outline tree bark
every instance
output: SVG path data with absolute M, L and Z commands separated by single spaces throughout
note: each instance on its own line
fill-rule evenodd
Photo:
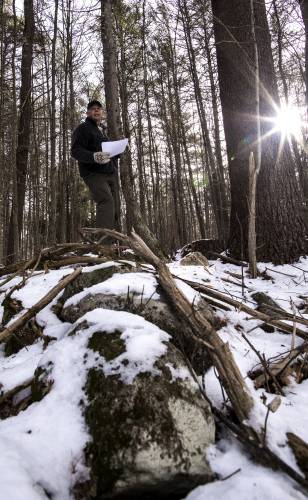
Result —
M 56 156 L 56 50 L 58 22 L 58 0 L 55 0 L 54 5 L 53 35 L 52 42 L 51 65 L 51 88 L 50 117 L 50 200 L 49 209 L 48 242 L 52 244 L 56 242 L 56 210 L 57 206 L 56 199 L 57 201 L 56 192 L 57 177 Z
M 244 255 L 247 259 L 248 217 L 247 207 L 249 154 L 257 151 L 257 120 L 255 116 L 255 77 L 254 73 L 255 61 L 254 45 L 251 34 L 251 9 L 244 0 L 229 0 L 227 4 L 222 0 L 212 0 L 219 79 L 224 124 L 230 173 L 231 189 L 231 217 L 229 249 L 235 257 L 241 257 L 241 245 L 244 250 Z M 281 134 L 273 132 L 273 125 L 265 120 L 261 122 L 262 145 L 261 167 L 257 184 L 257 214 L 256 221 L 257 243 L 257 256 L 258 260 L 286 263 L 297 259 L 303 252 L 304 226 L 299 213 L 297 184 L 294 166 L 288 144 L 281 142 Z M 260 117 L 274 117 L 280 105 L 271 49 L 271 43 L 264 1 L 254 0 L 255 22 L 255 31 L 258 50 L 260 78 Z
M 306 90 L 305 94 L 306 102 L 306 116 L 308 116 L 308 0 L 299 0 L 301 11 L 303 21 L 305 29 L 305 84 Z M 308 167 L 308 162 L 307 153 L 305 152 L 303 161 L 298 162 L 299 169 L 299 173 L 300 181 L 303 193 L 306 206 L 308 206 L 308 175 L 307 171 Z M 295 148 L 295 154 L 297 152 Z
M 21 237 L 23 218 L 23 213 L 25 200 L 27 168 L 30 142 L 31 106 L 31 96 L 32 82 L 31 75 L 33 54 L 34 24 L 34 19 L 33 0 L 24 0 L 24 24 L 22 52 L 21 71 L 21 79 L 20 98 L 16 160 L 16 197 L 13 203 L 17 206 L 18 234 L 19 238 Z M 12 210 L 10 219 L 9 228 L 8 246 L 7 255 L 13 254 L 16 247 L 15 237 L 16 233 L 14 226 L 14 210 Z
M 299 0 L 300 7 L 303 21 L 305 29 L 305 75 L 306 95 L 306 102 L 307 114 L 308 112 L 308 0 Z
M 218 236 L 224 247 L 226 243 L 228 232 L 228 214 L 224 181 L 215 159 L 213 151 L 205 108 L 202 96 L 200 81 L 197 69 L 196 56 L 192 41 L 191 26 L 189 14 L 186 0 L 179 0 L 179 5 L 182 17 L 184 31 L 190 66 L 190 71 L 193 82 L 195 96 L 201 128 L 205 154 L 207 158 L 207 172 L 209 180 L 209 184 L 212 201 L 217 228 Z
M 122 131 L 119 95 L 119 90 L 117 68 L 117 49 L 114 34 L 114 16 L 112 7 L 114 3 L 110 0 L 101 0 L 101 30 L 103 47 L 105 92 L 108 128 L 111 138 L 115 140 L 122 138 Z M 122 155 L 120 169 L 122 190 L 125 198 L 126 206 L 130 221 L 135 228 L 142 236 L 150 247 L 157 252 L 161 256 L 163 256 L 159 243 L 155 236 L 151 233 L 148 227 L 144 221 L 134 195 L 134 191 L 131 179 L 128 153 Z

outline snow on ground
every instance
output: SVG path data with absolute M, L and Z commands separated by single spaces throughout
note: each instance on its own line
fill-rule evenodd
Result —
M 135 376 L 141 372 L 160 373 L 154 366 L 155 361 L 166 352 L 169 335 L 141 317 L 127 312 L 96 309 L 87 313 L 72 326 L 70 330 L 75 330 L 77 326 L 86 321 L 88 326 L 82 330 L 82 334 L 69 335 L 49 345 L 45 352 L 41 353 L 39 365 L 50 370 L 49 378 L 52 382 L 52 390 L 39 402 L 31 404 L 26 411 L 2 421 L 0 427 L 0 499 L 11 500 L 22 498 L 28 500 L 47 499 L 48 495 L 55 500 L 70 500 L 73 479 L 87 478 L 88 472 L 82 464 L 82 451 L 90 438 L 85 427 L 80 402 L 84 397 L 83 388 L 85 384 L 87 370 L 92 366 L 100 365 L 106 374 L 120 374 L 124 382 L 132 383 Z M 103 331 L 109 333 L 119 330 L 126 347 L 125 352 L 109 362 L 93 352 L 91 357 L 86 349 L 89 339 L 95 331 Z M 12 370 L 17 361 L 24 366 L 24 380 L 29 377 L 29 367 L 26 360 L 32 358 L 32 374 L 38 363 L 34 352 L 38 352 L 37 345 L 29 346 L 27 354 L 24 349 L 14 356 L 3 360 L 3 369 L 0 375 L 1 381 L 10 375 L 5 371 Z M 14 382 L 18 384 L 22 378 L 15 375 Z M 121 361 L 125 358 L 127 362 L 125 368 Z M 11 386 L 7 381 L 6 390 Z M 23 491 L 23 497 L 18 495 Z
M 43 354 L 43 341 L 39 341 L 31 346 L 22 348 L 17 355 L 6 357 L 2 356 L 0 367 L 0 394 L 5 393 L 32 378 L 35 370 Z
M 253 463 L 249 460 L 237 443 L 233 440 L 222 440 L 219 445 L 211 446 L 207 453 L 208 460 L 212 468 L 221 478 L 221 480 L 198 487 L 187 496 L 185 500 L 216 500 L 220 499 L 229 500 L 303 500 L 307 497 L 302 492 L 298 491 L 290 481 L 280 473 L 276 473 Z
M 51 309 L 61 294 L 37 315 L 37 321 L 44 329 L 44 333 L 57 339 L 44 350 L 42 340 L 22 349 L 16 354 L 6 358 L 0 346 L 0 395 L 31 379 L 37 367 L 52 362 L 53 389 L 41 402 L 33 404 L 16 416 L 0 421 L 0 498 L 7 500 L 29 500 L 46 499 L 50 495 L 57 500 L 71 499 L 70 488 L 76 474 L 88 474 L 81 464 L 81 452 L 88 438 L 78 401 L 82 400 L 86 369 L 93 360 L 88 359 L 86 366 L 82 361 L 88 337 L 100 324 L 108 332 L 116 326 L 121 331 L 131 363 L 121 375 L 129 382 L 135 377 L 136 370 L 151 369 L 154 360 L 163 352 L 168 335 L 138 316 L 123 312 L 108 311 L 103 309 L 90 312 L 78 320 L 77 324 L 87 319 L 89 327 L 77 340 L 67 335 L 75 325 L 61 322 Z M 220 480 L 197 488 L 188 495 L 187 500 L 215 500 L 222 497 L 226 500 L 248 499 L 297 499 L 306 498 L 291 480 L 281 473 L 271 471 L 252 462 L 237 442 L 227 436 L 206 452 L 213 469 L 219 476 Z M 269 264 L 259 264 L 259 270 L 266 272 L 270 280 L 244 278 L 246 288 L 242 295 L 241 280 L 230 273 L 241 273 L 238 266 L 211 260 L 207 269 L 200 266 L 181 266 L 178 260 L 168 265 L 174 276 L 211 286 L 252 307 L 257 307 L 251 295 L 257 291 L 263 291 L 290 313 L 302 303 L 302 296 L 308 296 L 308 259 L 304 258 L 294 265 L 276 266 Z M 252 423 L 259 429 L 264 423 L 267 409 L 261 401 L 265 396 L 269 402 L 275 397 L 262 389 L 256 390 L 246 373 L 258 364 L 258 358 L 242 336 L 242 330 L 259 352 L 268 358 L 287 352 L 291 345 L 291 336 L 277 332 L 268 334 L 259 328 L 260 322 L 249 317 L 245 312 L 233 309 L 218 313 L 227 323 L 220 331 L 221 338 L 228 343 L 256 402 Z M 286 432 L 293 431 L 308 443 L 308 380 L 298 384 L 294 380 L 285 390 L 285 395 L 277 412 L 268 414 L 267 439 L 270 448 L 297 471 L 295 460 L 286 442 Z M 88 293 L 124 294 L 128 292 L 158 300 L 157 282 L 151 266 L 146 266 L 144 272 L 116 274 L 101 284 L 95 285 L 74 296 L 66 302 L 76 304 Z M 37 271 L 22 288 L 13 292 L 12 297 L 21 301 L 24 309 L 30 308 L 58 283 L 61 278 L 73 272 L 73 268 L 68 267 L 46 273 Z M 204 376 L 206 391 L 213 404 L 221 408 L 223 404 L 222 390 L 212 367 Z M 201 296 L 178 278 L 176 283 L 190 301 L 196 304 Z M 0 283 L 0 303 L 11 288 L 22 281 L 18 277 L 1 287 L 2 277 Z M 110 262 L 83 268 L 83 273 L 110 266 L 120 266 L 121 262 Z M 118 359 L 104 365 L 105 370 L 120 370 Z M 187 377 L 187 372 L 173 375 Z M 303 341 L 296 337 L 296 344 L 300 345 Z M 0 319 L 4 309 L 0 304 Z M 308 320 L 308 314 L 298 313 Z

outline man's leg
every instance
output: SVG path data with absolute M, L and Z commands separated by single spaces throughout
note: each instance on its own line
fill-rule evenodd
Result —
M 96 210 L 96 226 L 100 228 L 114 229 L 115 221 L 115 216 L 114 201 L 111 189 L 109 184 L 111 175 L 107 174 L 92 174 L 83 179 L 89 188 L 92 198 L 97 205 Z
M 109 184 L 112 194 L 114 202 L 114 227 L 117 231 L 121 231 L 120 218 L 120 204 L 119 183 L 119 176 L 118 172 L 114 172 L 111 177 Z

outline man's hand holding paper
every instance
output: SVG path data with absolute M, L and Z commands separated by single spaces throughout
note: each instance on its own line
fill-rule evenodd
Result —
M 124 152 L 128 144 L 128 140 L 127 138 L 115 141 L 110 141 L 102 142 L 101 144 L 103 153 L 108 153 L 110 157 L 111 158 L 120 154 Z

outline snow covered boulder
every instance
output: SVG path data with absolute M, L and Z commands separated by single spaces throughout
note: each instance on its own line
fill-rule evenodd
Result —
M 86 400 L 84 415 L 92 439 L 85 448 L 86 464 L 91 469 L 90 480 L 74 486 L 77 498 L 90 498 L 89 490 L 94 498 L 147 498 L 146 495 L 155 495 L 159 498 L 180 498 L 198 484 L 206 482 L 214 477 L 205 458 L 206 447 L 214 442 L 214 422 L 209 406 L 202 398 L 185 365 L 180 353 L 169 341 L 169 335 L 137 315 L 98 309 L 85 314 L 74 333 L 79 335 L 90 334 L 88 348 L 95 353 L 95 365 L 89 370 L 85 387 Z
M 65 300 L 59 317 L 64 321 L 73 323 L 90 311 L 99 308 L 130 312 L 141 316 L 170 334 L 175 345 L 185 352 L 197 373 L 202 374 L 212 364 L 208 354 L 202 346 L 196 346 L 195 342 L 191 340 L 191 331 L 188 325 L 179 318 L 167 301 L 158 286 L 156 279 L 152 274 L 135 272 L 121 274 L 117 272 L 103 282 L 87 287 L 75 295 L 65 296 Z M 182 289 L 191 301 L 200 309 L 205 308 L 209 314 L 208 306 L 202 297 L 184 283 L 180 283 Z
M 61 316 L 61 310 L 64 303 L 73 296 L 79 293 L 107 280 L 115 274 L 127 273 L 132 272 L 135 268 L 135 262 L 122 261 L 120 262 L 109 261 L 104 264 L 101 264 L 84 269 L 82 273 L 66 287 L 63 294 L 59 298 L 56 305 L 54 307 L 54 311 Z
M 197 252 L 192 252 L 186 255 L 180 261 L 180 265 L 185 266 L 201 266 L 208 267 L 209 263 L 208 264 L 208 260 L 201 252 L 195 251 Z

